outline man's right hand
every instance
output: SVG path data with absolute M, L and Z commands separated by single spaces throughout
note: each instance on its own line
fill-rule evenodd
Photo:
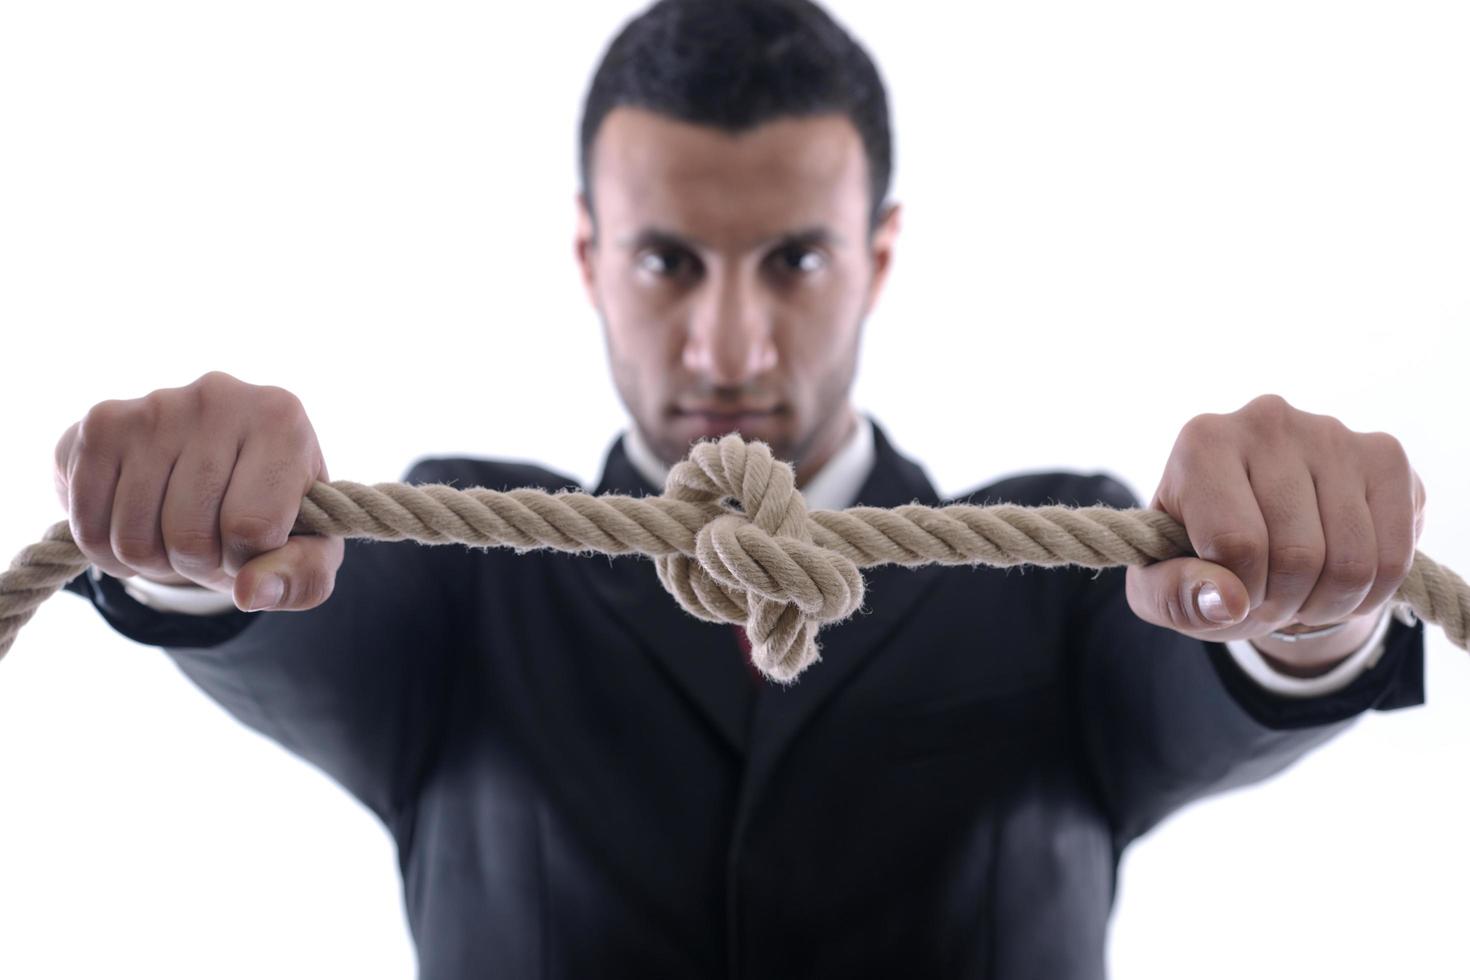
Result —
M 238 609 L 306 610 L 330 597 L 345 550 L 342 536 L 291 535 L 302 501 L 315 481 L 330 481 L 314 430 L 298 398 L 283 388 L 248 384 L 217 370 L 184 387 L 160 389 L 138 399 L 100 401 L 63 434 L 55 450 L 55 485 L 80 551 L 101 571 L 122 579 L 137 575 L 162 584 L 202 586 L 231 596 Z M 268 603 L 257 593 L 273 575 L 282 578 L 284 595 Z

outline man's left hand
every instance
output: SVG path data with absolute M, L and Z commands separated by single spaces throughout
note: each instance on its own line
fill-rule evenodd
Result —
M 1126 589 L 1130 607 L 1141 619 L 1204 641 L 1256 639 L 1289 624 L 1325 625 L 1378 614 L 1410 572 L 1424 519 L 1425 489 L 1399 441 L 1385 432 L 1353 432 L 1336 418 L 1300 411 L 1275 394 L 1257 397 L 1235 413 L 1197 415 L 1181 429 L 1150 508 L 1167 512 L 1184 526 L 1197 557 L 1183 557 L 1127 568 Z M 1218 620 L 1210 615 L 1208 598 L 1201 609 L 1200 586 L 1214 582 L 1221 600 Z

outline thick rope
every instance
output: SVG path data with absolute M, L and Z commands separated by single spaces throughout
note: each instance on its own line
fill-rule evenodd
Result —
M 880 565 L 966 564 L 1108 567 L 1149 563 L 1194 554 L 1184 527 L 1163 511 L 1102 507 L 978 505 L 871 507 L 808 511 L 789 464 L 773 458 L 767 445 L 729 434 L 717 442 L 701 442 L 670 472 L 662 497 L 637 497 L 522 488 L 504 491 L 433 484 L 316 482 L 304 499 L 292 532 L 393 541 L 511 547 L 519 553 L 540 549 L 612 555 L 637 554 L 653 557 L 661 583 L 687 611 L 702 620 L 743 624 L 758 668 L 774 681 L 789 682 L 818 658 L 817 632 L 824 624 L 842 621 L 863 605 L 864 585 L 859 568 Z M 0 658 L 38 606 L 90 564 L 73 541 L 68 520 L 49 527 L 41 542 L 24 548 L 0 577 Z M 1470 585 L 1417 550 L 1411 571 L 1394 596 L 1427 622 L 1439 624 L 1454 645 L 1470 649 Z

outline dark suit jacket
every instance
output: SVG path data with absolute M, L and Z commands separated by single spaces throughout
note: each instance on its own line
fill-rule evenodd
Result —
M 382 818 L 397 844 L 409 920 L 424 979 L 570 977 L 788 978 L 925 977 L 1067 980 L 1103 977 L 1105 933 L 1122 849 L 1185 802 L 1270 776 L 1340 731 L 1360 712 L 1423 703 L 1423 625 L 1391 624 L 1384 657 L 1345 691 L 1290 701 L 1257 688 L 1223 649 L 1141 622 L 1125 602 L 1124 569 L 871 568 L 865 610 L 819 634 L 823 658 L 788 688 L 752 685 L 731 627 L 694 620 L 659 586 L 651 560 L 350 540 L 332 598 L 314 610 L 196 617 L 158 612 L 133 601 L 113 578 L 69 582 L 124 636 L 162 648 L 191 680 L 241 721 L 318 766 Z M 1140 506 L 1133 492 L 1105 473 L 1035 472 L 997 481 L 961 498 L 976 503 Z M 573 479 L 530 465 L 471 458 L 420 458 L 404 479 L 496 488 L 577 486 Z M 921 468 L 897 452 L 875 425 L 876 464 L 859 495 L 863 505 L 942 504 Z M 638 476 L 619 443 L 611 449 L 597 493 L 658 493 Z

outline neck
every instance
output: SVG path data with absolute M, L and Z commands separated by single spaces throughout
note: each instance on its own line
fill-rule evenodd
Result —
M 799 489 L 805 490 L 852 440 L 861 434 L 859 426 L 866 425 L 850 403 L 846 402 L 834 416 L 798 450 L 800 463 L 794 466 L 794 476 Z M 670 467 L 679 461 L 667 461 L 654 452 L 635 421 L 630 428 L 625 447 L 633 464 L 650 484 L 657 486 L 664 484 Z
M 800 462 L 795 466 L 795 476 L 797 487 L 802 488 L 824 467 L 852 435 L 858 420 L 850 402 L 844 402 L 842 410 L 825 429 L 814 435 L 811 445 L 801 456 Z

